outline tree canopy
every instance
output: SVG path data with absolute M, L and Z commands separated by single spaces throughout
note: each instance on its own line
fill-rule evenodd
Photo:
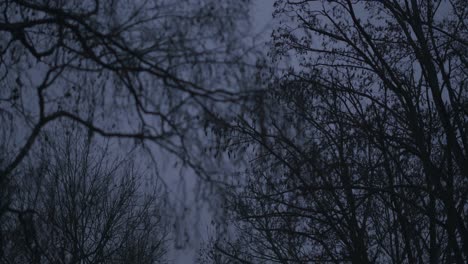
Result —
M 167 193 L 163 186 L 146 186 L 144 178 L 159 179 L 161 171 L 147 173 L 145 166 L 169 163 L 154 153 L 159 149 L 172 156 L 176 168 L 187 168 L 204 189 L 192 197 L 212 205 L 210 238 L 200 251 L 199 263 L 465 263 L 468 255 L 468 86 L 467 82 L 468 8 L 464 0 L 275 0 L 272 33 L 266 45 L 251 44 L 250 1 L 222 0 L 110 0 L 53 1 L 39 0 L 0 0 L 0 258 L 2 263 L 155 263 L 167 262 L 168 241 L 178 232 L 171 219 Z M 150 153 L 150 162 L 143 158 L 138 151 Z

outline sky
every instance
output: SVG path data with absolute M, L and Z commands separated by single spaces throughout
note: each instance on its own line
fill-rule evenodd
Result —
M 268 30 L 270 24 L 272 20 L 273 6 L 274 0 L 253 0 L 254 5 L 253 6 L 251 14 L 252 18 L 253 25 L 256 32 L 260 32 L 266 30 Z
M 270 34 L 271 25 L 274 0 L 252 0 L 253 4 L 250 15 L 251 15 L 253 34 L 265 38 L 265 42 Z M 178 264 L 186 264 L 195 263 L 198 255 L 199 247 L 201 243 L 192 242 L 192 245 L 184 249 L 172 249 L 169 255 L 170 262 Z M 206 211 L 203 214 L 199 223 L 195 224 L 194 228 L 199 228 L 200 237 L 198 238 L 193 239 L 203 241 L 208 238 L 208 232 L 210 224 L 210 217 Z

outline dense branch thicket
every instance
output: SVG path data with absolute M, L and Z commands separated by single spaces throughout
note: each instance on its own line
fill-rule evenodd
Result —
M 245 173 L 246 183 L 242 191 L 232 191 L 228 202 L 235 231 L 230 239 L 214 238 L 212 248 L 202 256 L 216 263 L 463 263 L 468 257 L 467 203 L 468 199 L 468 90 L 467 82 L 468 8 L 465 1 L 394 0 L 390 1 L 279 1 L 275 3 L 275 15 L 279 25 L 273 34 L 272 60 L 280 60 L 284 56 L 291 56 L 296 64 L 271 85 L 270 90 L 252 105 L 250 114 L 245 114 L 232 124 L 228 140 L 233 152 L 250 144 L 249 156 L 252 165 Z
M 2 208 L 4 212 L 0 217 L 0 263 L 165 263 L 167 247 L 165 242 L 170 231 L 164 218 L 164 193 L 156 186 L 146 185 L 144 173 L 136 167 L 131 159 L 117 159 L 115 154 L 109 153 L 109 149 L 89 140 L 77 129 L 71 135 L 49 144 L 48 149 L 41 153 L 35 153 L 34 158 L 29 159 L 29 165 L 21 166 L 7 190 L 2 191 Z

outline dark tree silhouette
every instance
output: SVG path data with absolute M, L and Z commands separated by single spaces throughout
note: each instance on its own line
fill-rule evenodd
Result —
M 11 202 L 5 204 L 4 213 L 0 218 L 1 263 L 164 263 L 166 259 L 166 241 L 169 230 L 164 219 L 164 193 L 153 186 L 146 186 L 142 172 L 135 168 L 132 161 L 113 158 L 106 148 L 92 143 L 83 134 L 75 131 L 71 136 L 59 140 L 59 144 L 49 144 L 49 149 L 31 160 L 30 166 L 23 165 L 13 181 L 9 185 L 10 189 L 7 195 Z
M 92 0 L 68 1 L 45 1 L 15 0 L 0 2 L 0 81 L 2 88 L 0 92 L 0 118 L 2 122 L 1 133 L 6 140 L 4 147 L 9 154 L 0 161 L 0 181 L 5 181 L 27 155 L 43 129 L 60 120 L 73 120 L 99 136 L 150 141 L 178 156 L 187 164 L 196 162 L 187 157 L 188 150 L 199 145 L 193 142 L 186 144 L 196 133 L 190 130 L 202 123 L 196 117 L 202 115 L 203 108 L 213 109 L 216 102 L 237 100 L 239 96 L 235 83 L 240 75 L 246 50 L 240 49 L 243 45 L 240 26 L 246 23 L 248 1 L 213 0 L 179 1 L 135 1 L 131 0 L 111 1 Z
M 275 3 L 275 15 L 279 25 L 273 34 L 272 60 L 276 61 L 290 55 L 296 63 L 270 86 L 270 90 L 249 106 L 248 111 L 232 123 L 225 146 L 236 152 L 250 144 L 246 155 L 252 164 L 245 174 L 246 182 L 242 191 L 230 190 L 226 203 L 236 230 L 230 240 L 223 240 L 221 236 L 213 241 L 211 258 L 215 264 L 222 257 L 237 263 L 464 263 L 468 257 L 467 204 L 468 151 L 467 74 L 467 25 L 468 9 L 464 1 L 402 1 L 279 1 Z

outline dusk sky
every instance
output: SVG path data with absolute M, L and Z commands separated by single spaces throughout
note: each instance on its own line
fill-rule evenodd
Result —
M 380 264 L 395 263 L 464 264 L 468 258 L 468 6 L 465 0 L 295 0 L 66 0 L 0 0 L 0 264 L 146 264 L 307 263 Z
M 271 25 L 274 0 L 253 0 L 253 5 L 250 13 L 253 27 L 253 35 L 257 35 L 266 39 L 262 42 L 266 42 L 269 39 L 271 31 Z M 173 251 L 174 263 L 183 264 L 195 263 L 199 254 L 198 250 L 199 250 L 197 241 L 207 242 L 208 235 L 207 232 L 211 227 L 209 215 L 202 215 L 200 222 L 192 227 L 198 229 L 202 237 L 191 238 L 192 244 L 185 249 L 177 250 Z M 269 46 L 265 44 L 265 48 L 261 50 L 267 50 Z M 259 45 L 263 45 L 261 40 L 258 41 Z

